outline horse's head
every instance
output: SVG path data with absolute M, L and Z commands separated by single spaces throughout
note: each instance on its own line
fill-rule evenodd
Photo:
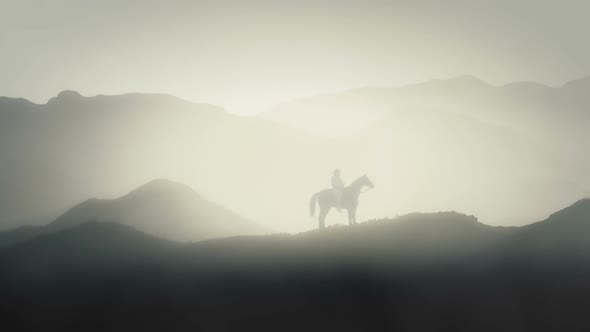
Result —
M 375 187 L 373 183 L 368 177 L 366 174 L 361 177 L 363 186 L 366 186 L 372 189 Z

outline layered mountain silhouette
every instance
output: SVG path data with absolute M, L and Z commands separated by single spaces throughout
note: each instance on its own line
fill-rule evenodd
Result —
M 151 330 L 174 327 L 231 330 L 242 328 L 297 330 L 321 330 L 332 327 L 340 331 L 375 329 L 394 329 L 398 331 L 432 330 L 442 326 L 454 326 L 469 330 L 550 331 L 562 325 L 575 330 L 587 321 L 584 309 L 589 299 L 586 285 L 590 272 L 588 241 L 582 241 L 590 224 L 590 200 L 582 200 L 540 222 L 522 227 L 492 227 L 481 223 L 474 217 L 452 212 L 410 214 L 393 219 L 374 220 L 351 227 L 333 226 L 322 232 L 312 231 L 294 235 L 276 235 L 229 238 L 186 244 L 162 240 L 117 223 L 99 222 L 84 223 L 0 250 L 0 310 L 11 313 L 6 321 L 30 330 L 52 330 L 85 328 L 89 330 L 135 327 Z M 91 326 L 86 322 L 97 315 L 101 317 L 101 326 Z M 63 319 L 63 312 L 76 314 Z
M 0 153 L 3 161 L 0 166 L 0 228 L 42 224 L 57 217 L 76 203 L 89 197 L 111 197 L 118 196 L 154 178 L 174 178 L 199 188 L 207 197 L 255 217 L 269 210 L 256 202 L 276 197 L 277 173 L 300 160 L 301 155 L 292 152 L 309 150 L 307 146 L 322 146 L 316 140 L 295 130 L 260 119 L 234 116 L 215 106 L 189 102 L 169 95 L 153 94 L 131 94 L 112 96 L 85 97 L 74 91 L 64 91 L 42 106 L 17 98 L 0 98 Z M 310 189 L 294 181 L 291 190 L 284 194 L 286 198 L 307 195 Z M 266 169 L 269 164 L 275 165 L 276 170 Z M 309 156 L 314 157 L 314 151 L 309 151 Z
M 182 241 L 193 241 L 211 238 L 244 235 L 261 234 L 269 230 L 252 221 L 244 218 L 226 208 L 213 203 L 202 197 L 186 185 L 166 180 L 154 180 L 136 189 L 125 196 L 112 200 L 100 200 L 94 199 L 88 200 L 74 207 L 51 223 L 49 227 L 64 228 L 71 227 L 86 221 L 115 221 L 161 237 Z
M 117 197 L 154 178 L 172 178 L 196 188 L 205 196 L 251 219 L 284 231 L 299 232 L 313 228 L 315 224 L 300 221 L 305 214 L 301 204 L 315 191 L 329 185 L 327 175 L 335 167 L 342 167 L 347 184 L 367 171 L 379 189 L 360 205 L 358 218 L 367 219 L 416 211 L 442 211 L 454 209 L 476 215 L 489 224 L 521 225 L 531 220 L 537 220 L 573 200 L 588 195 L 590 159 L 583 151 L 583 143 L 590 140 L 588 114 L 590 87 L 586 78 L 555 88 L 529 82 L 495 86 L 469 76 L 401 87 L 369 87 L 297 100 L 256 117 L 235 116 L 215 106 L 190 102 L 166 95 L 148 94 L 85 97 L 73 91 L 64 91 L 43 106 L 15 98 L 0 98 L 0 228 L 6 229 L 26 225 L 41 225 L 60 216 L 72 206 L 89 197 Z M 317 126 L 344 126 L 343 137 L 324 137 L 332 128 L 313 128 Z M 345 223 L 345 218 L 330 214 L 328 224 Z
M 583 199 L 542 221 L 519 227 L 489 226 L 478 221 L 476 217 L 453 212 L 423 213 L 414 213 L 390 219 L 371 220 L 354 226 L 331 226 L 325 231 L 314 230 L 294 235 L 284 234 L 230 237 L 185 244 L 166 240 L 136 229 L 144 227 L 137 223 L 150 216 L 139 216 L 142 212 L 133 213 L 126 209 L 127 221 L 119 223 L 111 222 L 106 217 L 102 221 L 97 215 L 109 216 L 105 211 L 115 211 L 117 204 L 128 205 L 125 201 L 144 200 L 143 196 L 155 186 L 166 186 L 175 194 L 185 191 L 191 195 L 197 195 L 189 188 L 165 180 L 157 180 L 140 188 L 124 197 L 113 201 L 108 208 L 98 207 L 93 211 L 82 203 L 50 224 L 55 231 L 4 248 L 5 259 L 21 250 L 28 252 L 27 256 L 17 255 L 20 261 L 37 260 L 48 263 L 53 259 L 41 258 L 44 251 L 47 256 L 61 259 L 60 255 L 80 257 L 80 251 L 74 248 L 79 245 L 84 253 L 89 248 L 106 248 L 110 251 L 123 253 L 132 252 L 139 254 L 143 252 L 169 252 L 170 248 L 183 249 L 174 253 L 191 252 L 195 264 L 199 264 L 199 258 L 217 257 L 232 257 L 247 261 L 262 261 L 275 258 L 286 259 L 327 258 L 331 260 L 336 256 L 346 260 L 378 259 L 387 261 L 420 262 L 459 260 L 496 256 L 501 256 L 506 260 L 519 260 L 524 254 L 547 260 L 551 254 L 562 254 L 574 260 L 586 259 L 586 254 L 590 254 L 590 244 L 586 239 L 586 231 L 590 226 L 590 199 Z M 154 205 L 165 207 L 166 203 L 150 201 Z M 159 191 L 169 199 L 171 194 Z M 148 200 L 153 198 L 152 194 L 147 194 Z M 91 217 L 74 217 L 76 215 Z
M 157 178 L 158 169 L 163 169 L 164 161 L 173 162 L 172 156 L 164 151 L 172 144 L 188 144 L 191 137 L 197 137 L 205 130 L 228 116 L 222 109 L 209 105 L 192 103 L 167 95 L 133 94 L 113 96 L 84 97 L 73 91 L 64 91 L 44 105 L 34 104 L 23 99 L 0 98 L 0 154 L 3 160 L 0 176 L 3 185 L 0 191 L 0 219 L 6 227 L 25 224 L 40 224 L 59 215 L 84 197 L 109 196 L 130 190 L 133 182 L 142 183 L 152 178 Z M 99 184 L 110 177 L 109 189 Z M 148 179 L 142 170 L 146 167 L 150 168 Z M 110 181 L 118 177 L 117 184 Z
M 550 87 L 532 82 L 519 82 L 498 86 L 490 84 L 472 76 L 463 76 L 445 80 L 438 80 L 398 87 L 367 87 L 300 99 L 274 107 L 260 115 L 279 123 L 325 135 L 345 136 L 340 139 L 358 153 L 363 163 L 369 166 L 373 175 L 387 181 L 384 196 L 395 197 L 397 204 L 411 211 L 431 209 L 444 211 L 448 201 L 453 201 L 452 207 L 465 211 L 472 211 L 487 222 L 510 219 L 509 224 L 520 225 L 526 220 L 537 219 L 579 197 L 587 196 L 590 183 L 586 174 L 590 166 L 590 157 L 580 152 L 584 143 L 590 141 L 590 120 L 588 111 L 590 86 L 588 78 L 572 81 L 560 87 Z M 507 214 L 501 217 L 498 210 L 492 211 L 490 202 Z M 415 200 L 416 196 L 423 198 L 423 205 Z M 476 193 L 482 200 L 470 195 L 464 193 Z M 431 194 L 440 191 L 446 195 Z
M 111 222 L 126 225 L 155 236 L 178 241 L 193 241 L 228 236 L 262 234 L 267 233 L 268 229 L 202 197 L 191 188 L 186 185 L 167 180 L 159 179 L 150 182 L 117 199 L 90 199 L 75 206 L 46 226 L 32 227 L 26 227 L 0 232 L 0 246 L 7 246 L 30 239 L 43 234 L 53 233 L 72 228 L 88 222 Z
M 517 82 L 499 86 L 490 84 L 470 75 L 466 75 L 444 80 L 435 80 L 422 83 L 396 87 L 366 87 L 329 94 L 324 94 L 300 99 L 274 107 L 261 114 L 264 117 L 293 126 L 322 133 L 334 133 L 332 126 L 353 125 L 353 128 L 344 128 L 344 133 L 365 128 L 369 123 L 386 115 L 405 113 L 425 109 L 448 111 L 522 130 L 531 130 L 550 129 L 551 121 L 566 122 L 581 118 L 587 118 L 587 113 L 582 111 L 588 104 L 588 91 L 590 87 L 590 77 L 569 82 L 560 87 L 555 88 L 532 82 Z M 317 119 L 344 119 L 341 121 L 316 121 Z M 345 121 L 355 117 L 354 121 Z

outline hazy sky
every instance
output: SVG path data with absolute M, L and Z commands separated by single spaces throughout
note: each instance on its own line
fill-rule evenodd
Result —
M 134 92 L 158 92 L 169 93 L 192 100 L 219 104 L 234 112 L 249 114 L 257 112 L 275 103 L 305 95 L 368 85 L 394 85 L 466 74 L 472 74 L 490 82 L 499 84 L 517 80 L 531 80 L 553 85 L 590 74 L 590 44 L 587 34 L 590 29 L 590 1 L 541 0 L 483 1 L 472 0 L 422 1 L 231 1 L 67 0 L 0 0 L 0 95 L 26 98 L 43 103 L 63 89 L 75 89 L 86 95 Z

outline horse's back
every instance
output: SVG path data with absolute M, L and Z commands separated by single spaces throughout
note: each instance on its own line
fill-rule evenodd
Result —
M 333 189 L 327 188 L 328 189 L 321 190 L 318 194 L 319 197 L 331 197 L 335 194 L 334 193 Z
M 335 196 L 333 190 L 328 188 L 320 191 L 317 194 L 318 201 L 320 202 L 320 205 L 324 206 L 327 204 L 332 206 L 335 202 Z

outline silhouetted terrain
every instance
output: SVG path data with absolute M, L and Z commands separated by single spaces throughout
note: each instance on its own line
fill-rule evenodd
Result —
M 131 94 L 119 96 L 98 96 L 90 98 L 84 97 L 73 91 L 64 91 L 44 105 L 37 105 L 22 99 L 0 98 L 0 154 L 3 160 L 0 170 L 0 178 L 3 184 L 0 190 L 0 218 L 7 226 L 45 223 L 76 203 L 89 197 L 103 196 L 106 192 L 101 184 L 108 178 L 118 178 L 121 183 L 135 183 L 134 187 L 150 179 L 137 182 L 143 177 L 143 164 L 149 156 L 158 156 L 151 159 L 150 169 L 163 168 L 161 160 L 172 162 L 160 146 L 170 144 L 165 138 L 176 140 L 189 135 L 197 135 L 228 115 L 220 109 L 209 105 L 191 103 L 166 95 Z M 164 132 L 174 130 L 174 139 Z M 184 129 L 179 127 L 175 123 L 184 123 Z M 117 188 L 117 184 L 111 183 L 112 188 Z M 173 119 L 165 113 L 174 114 Z M 126 170 L 127 176 L 121 175 Z
M 0 231 L 0 247 L 5 247 L 40 235 L 52 233 L 71 228 L 90 221 L 96 221 L 117 222 L 131 226 L 137 229 L 161 237 L 181 241 L 190 241 L 239 235 L 251 235 L 269 233 L 268 229 L 242 217 L 223 207 L 208 201 L 186 185 L 166 180 L 154 180 L 142 186 L 119 198 L 110 200 L 90 199 L 75 206 L 45 226 L 26 226 L 12 230 Z
M 582 200 L 538 223 L 516 228 L 492 227 L 479 223 L 474 217 L 452 212 L 407 215 L 391 220 L 374 220 L 352 227 L 333 226 L 324 232 L 312 231 L 300 234 L 226 238 L 184 245 L 155 238 L 119 224 L 90 222 L 56 233 L 39 237 L 0 251 L 0 271 L 1 309 L 3 321 L 31 330 L 55 331 L 64 329 L 121 331 L 133 329 L 152 330 L 276 330 L 349 331 L 370 330 L 421 331 L 583 331 L 588 323 L 586 309 L 590 303 L 590 291 L 588 287 L 590 243 L 584 238 L 590 223 L 590 200 Z
M 532 82 L 517 82 L 497 87 L 472 76 L 462 76 L 446 80 L 438 80 L 398 87 L 367 87 L 303 98 L 271 108 L 260 116 L 280 123 L 322 134 L 337 133 L 344 136 L 347 144 L 363 151 L 361 161 L 370 167 L 372 176 L 386 183 L 383 195 L 396 198 L 395 203 L 400 209 L 419 210 L 446 210 L 448 203 L 452 201 L 452 208 L 470 211 L 489 223 L 496 223 L 500 219 L 514 225 L 523 225 L 526 220 L 537 219 L 579 197 L 590 195 L 587 171 L 590 167 L 590 157 L 579 152 L 582 145 L 590 140 L 590 78 L 576 80 L 555 88 Z M 415 196 L 422 197 L 425 204 L 415 202 Z
M 0 0 L 0 332 L 184 331 L 411 332 L 590 332 L 590 30 L 590 1 L 572 0 L 408 0 L 234 1 L 190 0 L 146 1 Z
M 72 91 L 65 91 L 42 105 L 15 98 L 0 98 L 0 228 L 43 224 L 59 216 L 79 202 L 92 197 L 116 198 L 154 178 L 166 178 L 190 185 L 212 201 L 230 207 L 241 215 L 283 231 L 304 231 L 316 225 L 299 222 L 306 214 L 300 202 L 328 184 L 327 175 L 334 167 L 342 167 L 344 180 L 348 183 L 367 171 L 380 190 L 361 202 L 358 218 L 365 219 L 414 211 L 435 211 L 455 209 L 477 215 L 488 224 L 522 225 L 530 220 L 537 220 L 573 200 L 590 194 L 587 174 L 590 164 L 587 154 L 580 152 L 580 144 L 589 141 L 588 114 L 590 87 L 588 79 L 571 82 L 557 89 L 534 83 L 516 83 L 495 87 L 473 77 L 465 77 L 399 87 L 371 87 L 297 100 L 255 117 L 236 116 L 212 105 L 193 103 L 167 95 L 144 94 L 86 97 Z M 352 123 L 345 136 L 336 138 L 308 133 L 316 126 L 338 126 Z M 345 221 L 330 215 L 328 225 Z
M 309 193 L 309 186 L 300 181 L 290 181 L 280 187 L 278 183 L 279 172 L 291 168 L 305 153 L 306 158 L 316 158 L 317 154 L 310 147 L 322 150 L 322 143 L 296 130 L 261 119 L 235 116 L 215 106 L 189 102 L 169 95 L 149 94 L 85 97 L 73 91 L 64 91 L 42 106 L 22 99 L 0 98 L 0 183 L 0 228 L 43 224 L 57 217 L 79 202 L 92 197 L 118 197 L 155 178 L 166 178 L 188 184 L 213 201 L 231 207 L 242 214 L 245 209 L 248 217 L 271 214 L 287 210 L 282 208 L 272 209 L 261 203 L 277 197 L 276 192 L 280 189 L 291 211 L 298 205 L 294 198 L 306 197 Z M 308 166 L 328 169 L 334 167 L 325 160 Z
M 584 111 L 590 102 L 588 91 L 590 87 L 590 77 L 569 82 L 560 87 L 555 88 L 532 82 L 517 82 L 499 86 L 492 85 L 472 76 L 467 75 L 445 80 L 438 80 L 398 87 L 365 87 L 329 94 L 325 94 L 303 98 L 279 105 L 263 113 L 263 117 L 304 129 L 310 129 L 322 133 L 333 133 L 331 126 L 342 127 L 339 132 L 345 134 L 351 131 L 363 129 L 372 122 L 388 116 L 427 110 L 435 112 L 453 113 L 471 117 L 478 120 L 497 124 L 533 135 L 544 134 L 561 134 L 565 128 L 579 130 L 586 127 L 581 123 L 575 123 L 582 119 L 587 120 L 589 115 Z M 317 119 L 343 119 L 340 121 L 313 121 Z

